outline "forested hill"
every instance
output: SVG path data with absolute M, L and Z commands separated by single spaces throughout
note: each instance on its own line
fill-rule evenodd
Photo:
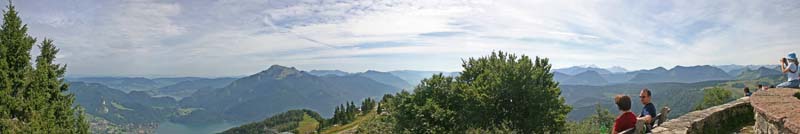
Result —
M 272 116 L 262 121 L 247 124 L 237 127 L 229 129 L 225 131 L 221 132 L 221 134 L 272 134 L 282 132 L 289 132 L 301 134 L 315 132 L 320 122 L 324 120 L 318 113 L 310 110 L 302 109 L 304 110 L 291 110 L 278 114 Z
M 201 122 L 205 120 L 224 120 L 243 121 L 247 122 L 265 118 L 280 112 L 291 109 L 306 108 L 321 112 L 323 116 L 332 116 L 334 107 L 347 101 L 379 96 L 388 93 L 396 92 L 400 89 L 368 78 L 356 75 L 338 76 L 317 76 L 292 68 L 277 65 L 273 65 L 268 69 L 256 74 L 236 80 L 226 87 L 218 89 L 198 92 L 180 101 L 181 106 L 189 108 L 198 108 L 202 110 L 192 112 L 188 115 L 176 120 L 183 122 Z

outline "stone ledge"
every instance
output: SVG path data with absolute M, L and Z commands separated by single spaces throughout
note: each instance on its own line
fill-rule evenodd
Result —
M 654 133 L 678 134 L 707 133 L 717 133 L 726 127 L 731 127 L 724 125 L 729 125 L 729 123 L 740 124 L 740 122 L 751 122 L 753 118 L 753 109 L 750 103 L 750 97 L 744 97 L 734 101 L 702 110 L 691 112 L 677 118 L 668 121 L 651 131 Z M 748 118 L 741 121 L 737 120 L 740 118 Z
M 752 97 L 751 103 L 753 106 L 756 113 L 756 121 L 755 128 L 758 133 L 792 133 L 796 134 L 800 133 L 800 101 L 792 95 L 799 91 L 798 89 L 771 89 L 767 91 L 756 92 Z

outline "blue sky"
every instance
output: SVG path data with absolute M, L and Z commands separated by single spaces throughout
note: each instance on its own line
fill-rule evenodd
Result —
M 792 0 L 646 1 L 636 0 L 611 1 L 529 0 L 522 1 L 460 0 L 363 0 L 118 0 L 27 0 L 14 2 L 30 29 L 29 34 L 38 38 L 52 38 L 61 50 L 57 61 L 68 64 L 68 74 L 78 76 L 230 76 L 251 74 L 267 68 L 274 63 L 306 70 L 319 69 L 337 69 L 347 71 L 383 70 L 423 70 L 460 71 L 461 59 L 486 55 L 496 50 L 550 58 L 555 68 L 592 64 L 602 67 L 621 66 L 631 70 L 680 65 L 733 64 L 775 64 L 780 57 L 791 51 L 800 51 L 800 1 Z

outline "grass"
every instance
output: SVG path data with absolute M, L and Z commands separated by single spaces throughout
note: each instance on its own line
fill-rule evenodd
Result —
M 298 128 L 296 128 L 299 134 L 302 134 L 311 133 L 315 132 L 317 127 L 318 127 L 319 123 L 317 120 L 306 114 L 304 114 L 303 119 L 302 121 L 298 123 Z
M 112 106 L 116 108 L 116 109 L 125 110 L 134 111 L 134 110 L 123 106 L 123 105 L 117 103 L 113 101 L 111 101 Z
M 184 116 L 188 115 L 194 111 L 203 109 L 201 108 L 181 108 L 177 110 L 177 114 L 180 116 Z
M 364 122 L 377 116 L 375 112 L 374 111 L 367 113 L 369 114 L 363 115 L 357 116 L 357 117 L 353 122 L 343 125 L 333 126 L 326 129 L 322 131 L 322 134 L 332 134 L 339 133 L 343 132 L 347 130 L 354 129 L 359 125 Z

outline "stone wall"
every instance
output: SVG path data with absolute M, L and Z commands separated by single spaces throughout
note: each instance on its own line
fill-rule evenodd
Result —
M 759 91 L 754 93 L 752 97 L 744 97 L 725 104 L 698 111 L 691 112 L 678 118 L 670 120 L 653 130 L 653 133 L 682 134 L 707 133 L 728 133 L 735 132 L 747 125 L 754 123 L 754 132 L 760 134 L 800 134 L 800 101 L 792 95 L 800 90 L 796 89 L 771 89 L 767 91 Z
M 795 89 L 772 89 L 765 92 L 758 92 L 754 94 L 751 100 L 751 103 L 755 110 L 755 123 L 754 128 L 757 134 L 796 134 L 800 133 L 800 101 L 792 95 L 799 90 Z
M 753 108 L 750 104 L 750 97 L 744 97 L 734 101 L 702 110 L 690 112 L 678 118 L 670 120 L 653 130 L 653 133 L 682 134 L 709 133 L 727 133 L 734 132 L 743 127 L 754 122 L 754 112 Z

